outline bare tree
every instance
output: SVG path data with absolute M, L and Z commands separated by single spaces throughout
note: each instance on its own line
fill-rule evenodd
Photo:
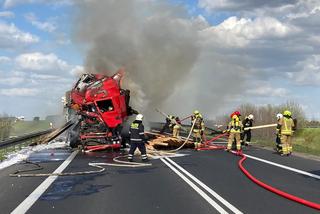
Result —
M 277 113 L 283 113 L 284 110 L 288 110 L 292 112 L 293 118 L 297 119 L 298 123 L 297 129 L 304 128 L 306 123 L 306 119 L 305 114 L 301 106 L 297 103 L 293 101 L 289 101 L 284 104 L 278 105 L 271 105 L 271 104 L 260 106 L 248 103 L 247 104 L 243 104 L 238 108 L 242 115 L 240 119 L 243 119 L 250 114 L 253 114 L 255 119 L 254 122 L 254 126 L 277 123 L 277 119 L 276 117 Z M 262 139 L 273 139 L 275 136 L 275 128 L 266 128 L 262 129 L 252 130 L 253 136 L 254 137 Z M 225 114 L 218 117 L 214 120 L 218 124 L 227 124 L 230 120 L 230 112 L 229 114 Z

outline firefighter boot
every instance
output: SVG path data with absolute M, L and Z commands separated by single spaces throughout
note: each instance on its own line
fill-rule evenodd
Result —
M 243 155 L 242 150 L 242 149 L 238 150 L 237 149 L 236 155 L 238 156 L 242 156 Z
M 288 147 L 288 154 L 291 155 L 293 150 L 292 146 L 290 144 Z

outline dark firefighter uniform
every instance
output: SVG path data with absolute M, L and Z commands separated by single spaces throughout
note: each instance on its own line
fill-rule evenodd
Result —
M 251 141 L 251 129 L 247 129 L 249 130 L 244 130 L 242 134 L 241 135 L 241 145 L 244 145 L 248 146 Z M 244 119 L 242 123 L 243 123 L 243 127 L 245 128 L 252 127 L 253 125 L 253 119 L 249 117 L 250 116 L 252 115 L 249 115 L 249 116 Z
M 275 150 L 279 153 L 282 154 L 282 148 L 281 141 L 281 137 L 279 129 L 277 129 L 276 134 L 276 138 L 275 143 L 276 141 L 276 146 Z M 278 125 L 280 121 L 283 116 L 281 113 L 279 113 L 276 115 L 277 119 L 277 123 Z
M 160 132 L 161 134 L 165 132 L 166 130 L 170 130 L 171 133 L 171 130 L 175 124 L 176 123 L 171 122 L 176 119 L 175 118 L 173 115 L 169 115 L 166 117 L 166 121 L 165 124 L 162 128 Z
M 130 142 L 131 144 L 128 157 L 128 160 L 131 161 L 133 160 L 133 156 L 136 149 L 137 147 L 141 153 L 142 159 L 143 161 L 147 161 L 148 159 L 146 152 L 145 142 L 146 142 L 145 136 L 144 133 L 144 126 L 140 120 L 135 120 L 131 125 L 129 130 L 130 138 Z

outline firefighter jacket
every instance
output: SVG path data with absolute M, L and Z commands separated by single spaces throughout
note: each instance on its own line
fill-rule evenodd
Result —
M 193 130 L 194 132 L 201 131 L 203 132 L 205 129 L 205 127 L 203 119 L 201 115 L 197 116 L 193 116 L 191 117 L 192 123 L 195 121 L 194 129 Z
M 143 126 L 142 121 L 139 121 L 135 120 L 131 125 L 129 131 L 130 137 L 130 141 L 133 143 L 144 143 L 145 141 L 144 128 L 144 124 Z
M 247 118 L 246 117 L 244 121 L 243 119 L 243 127 L 245 128 L 254 126 L 253 125 L 253 121 Z
M 277 127 L 277 131 L 279 134 L 286 135 L 290 135 L 290 137 L 293 133 L 294 126 L 294 122 L 292 118 L 287 116 L 285 116 L 279 120 Z
M 241 121 L 237 121 L 233 120 L 229 122 L 228 127 L 229 128 L 227 128 L 230 133 L 241 133 L 243 129 L 243 125 Z
M 168 115 L 166 118 L 166 125 L 167 125 L 171 128 L 175 125 L 175 121 L 174 123 L 175 117 L 171 115 Z

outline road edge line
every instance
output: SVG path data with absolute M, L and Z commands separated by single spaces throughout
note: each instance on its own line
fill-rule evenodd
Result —
M 243 154 L 247 157 L 251 159 L 252 159 L 262 162 L 279 167 L 280 168 L 281 168 L 298 173 L 298 174 L 302 174 L 313 178 L 318 179 L 320 180 L 320 176 L 315 174 L 310 173 L 305 171 L 294 168 L 280 164 L 270 161 L 264 159 L 249 155 L 245 154 Z

